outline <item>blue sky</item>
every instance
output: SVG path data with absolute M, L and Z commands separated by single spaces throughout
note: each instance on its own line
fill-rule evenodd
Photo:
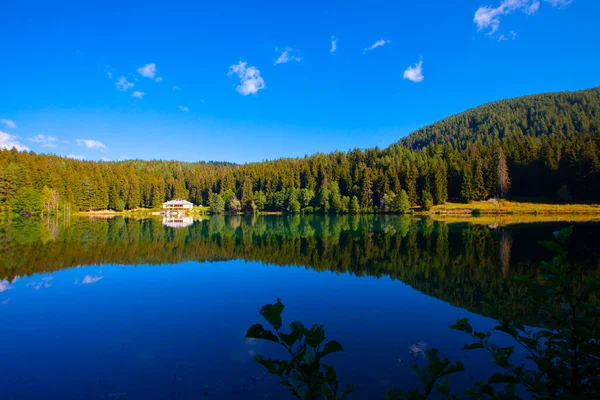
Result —
M 597 29 L 600 2 L 593 0 L 467 0 L 453 3 L 445 0 L 343 2 L 220 2 L 112 2 L 100 2 L 8 2 L 2 6 L 0 30 L 0 145 L 95 160 L 133 158 L 247 162 L 356 148 L 385 147 L 419 127 L 486 102 L 540 92 L 582 89 L 600 85 L 600 33 Z

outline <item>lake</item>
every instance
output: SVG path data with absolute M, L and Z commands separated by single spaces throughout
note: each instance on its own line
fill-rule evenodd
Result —
M 468 317 L 479 330 L 491 328 L 495 321 L 482 315 L 482 301 L 499 306 L 503 317 L 534 325 L 537 318 L 522 301 L 524 290 L 511 279 L 515 275 L 534 275 L 539 262 L 552 256 L 536 242 L 552 239 L 552 233 L 567 223 L 533 223 L 502 226 L 498 224 L 456 223 L 395 216 L 298 216 L 214 217 L 200 221 L 164 221 L 160 219 L 84 218 L 15 221 L 0 223 L 0 391 L 3 399 L 265 399 L 290 398 L 286 391 L 253 360 L 254 354 L 279 355 L 273 344 L 243 338 L 248 327 L 263 320 L 258 311 L 262 305 L 281 298 L 286 307 L 283 316 L 285 326 L 295 320 L 325 324 L 327 338 L 340 341 L 345 351 L 329 356 L 342 382 L 355 384 L 359 389 L 349 398 L 382 398 L 386 388 L 418 386 L 409 365 L 424 362 L 423 349 L 436 347 L 442 355 L 464 363 L 467 370 L 452 381 L 455 388 L 470 385 L 493 369 L 485 355 L 475 352 L 465 353 L 460 347 L 471 340 L 464 334 L 447 328 L 459 318 Z M 574 229 L 572 255 L 600 269 L 600 223 L 577 223 Z

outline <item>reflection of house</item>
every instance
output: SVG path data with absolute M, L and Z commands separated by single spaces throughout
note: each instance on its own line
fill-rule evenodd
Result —
M 181 217 L 164 217 L 162 221 L 163 225 L 173 228 L 183 228 L 188 227 L 194 224 L 194 222 L 193 217 L 189 216 L 183 216 Z
M 177 199 L 175 200 L 171 200 L 164 203 L 163 204 L 162 208 L 168 210 L 174 211 L 183 210 L 192 210 L 194 205 L 190 202 L 185 200 Z

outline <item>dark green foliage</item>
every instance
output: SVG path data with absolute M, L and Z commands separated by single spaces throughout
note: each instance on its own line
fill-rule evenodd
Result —
M 571 264 L 566 249 L 573 227 L 569 227 L 555 233 L 555 241 L 539 242 L 555 254 L 551 262 L 542 262 L 539 278 L 517 277 L 516 280 L 528 289 L 526 300 L 544 318 L 540 328 L 530 328 L 503 319 L 492 331 L 482 332 L 476 331 L 466 318 L 458 320 L 451 328 L 461 331 L 472 337 L 474 342 L 463 347 L 465 351 L 486 351 L 501 372 L 496 372 L 463 393 L 452 393 L 449 384 L 451 375 L 465 371 L 463 363 L 441 358 L 436 349 L 426 351 L 427 364 L 422 365 L 414 364 L 412 369 L 423 386 L 422 390 L 390 389 L 385 394 L 386 400 L 424 400 L 434 395 L 446 399 L 521 399 L 524 392 L 534 399 L 554 400 L 567 399 L 600 399 L 600 308 L 597 304 L 600 282 L 596 277 L 591 276 L 584 266 Z M 248 330 L 246 337 L 272 341 L 284 347 L 290 355 L 290 360 L 268 360 L 259 355 L 254 358 L 271 373 L 280 377 L 282 382 L 297 399 L 343 398 L 352 391 L 352 386 L 340 396 L 336 394 L 339 384 L 334 369 L 320 363 L 321 358 L 330 353 L 343 350 L 340 344 L 332 340 L 320 348 L 325 339 L 323 325 L 314 325 L 309 331 L 299 322 L 290 323 L 290 333 L 281 333 L 283 305 L 278 298 L 277 303 L 264 306 L 260 312 L 276 332 L 265 330 L 259 323 Z M 513 344 L 498 346 L 491 341 L 493 332 L 499 332 L 509 336 Z M 512 359 L 516 344 L 525 349 L 528 363 L 515 363 Z M 497 315 L 499 307 L 488 306 L 489 315 Z
M 56 226 L 53 218 L 47 227 L 44 221 L 28 219 L 40 236 L 38 245 L 24 246 L 14 241 L 20 234 L 20 227 L 13 225 L 0 226 L 0 280 L 17 276 L 54 271 L 79 265 L 112 264 L 170 264 L 193 260 L 200 262 L 237 259 L 287 266 L 301 266 L 315 270 L 374 277 L 386 277 L 403 282 L 428 295 L 476 313 L 482 313 L 481 301 L 503 304 L 502 314 L 514 320 L 527 321 L 535 320 L 530 309 L 522 300 L 524 293 L 521 286 L 506 276 L 516 273 L 522 274 L 531 273 L 535 266 L 530 259 L 511 253 L 511 229 L 491 229 L 482 225 L 468 225 L 455 229 L 443 222 L 377 215 L 317 216 L 291 217 L 261 216 L 254 218 L 244 218 L 213 215 L 210 219 L 176 232 L 154 219 L 138 220 L 119 218 L 104 220 L 72 219 L 68 226 Z M 595 229 L 579 237 L 589 246 L 594 246 Z M 45 242 L 43 236 L 52 236 L 56 240 Z M 591 259 L 600 259 L 598 251 Z
M 418 130 L 400 141 L 401 145 L 417 150 L 433 144 L 445 145 L 449 144 L 456 150 L 466 150 L 473 144 L 487 145 L 506 138 L 524 136 L 533 138 L 551 135 L 600 134 L 600 125 L 598 119 L 600 112 L 600 88 L 573 92 L 561 92 L 527 96 L 490 103 L 467 111 Z
M 393 208 L 394 212 L 400 213 L 403 214 L 408 213 L 410 210 L 410 204 L 408 195 L 406 191 L 402 189 L 398 195 L 394 198 Z
M 429 190 L 425 189 L 424 189 L 421 195 L 420 204 L 422 210 L 425 211 L 430 211 L 433 205 L 433 198 Z
M 359 199 L 355 196 L 353 196 L 350 202 L 349 208 L 349 212 L 352 214 L 356 214 L 360 212 L 360 206 L 358 200 Z
M 72 210 L 125 209 L 159 207 L 164 201 L 179 197 L 188 199 L 197 205 L 209 204 L 213 193 L 219 194 L 225 202 L 225 210 L 233 212 L 246 211 L 295 212 L 298 200 L 301 212 L 340 213 L 390 212 L 389 195 L 405 189 L 411 206 L 423 205 L 423 193 L 428 191 L 432 204 L 441 204 L 448 200 L 465 202 L 509 195 L 523 197 L 542 197 L 567 201 L 600 201 L 600 88 L 585 91 L 545 94 L 492 103 L 446 119 L 417 131 L 386 149 L 353 150 L 240 165 L 220 163 L 158 161 L 88 162 L 50 155 L 0 150 L 0 207 L 7 207 L 14 199 L 19 188 L 30 187 L 41 193 L 44 186 L 56 191 L 63 205 L 70 205 Z
M 18 214 L 23 215 L 36 215 L 40 214 L 42 206 L 42 202 L 40 194 L 37 190 L 27 187 L 21 187 L 16 193 L 12 206 L 12 211 Z
M 225 202 L 221 196 L 215 193 L 214 192 L 211 196 L 209 206 L 210 204 L 211 212 L 217 214 L 222 214 L 225 210 Z
M 255 361 L 265 367 L 269 373 L 278 376 L 282 385 L 286 386 L 294 397 L 301 400 L 310 399 L 343 399 L 355 389 L 352 385 L 348 385 L 342 390 L 334 368 L 322 362 L 323 358 L 333 353 L 343 350 L 342 346 L 335 340 L 325 342 L 325 333 L 323 325 L 314 325 L 309 330 L 300 322 L 293 322 L 289 325 L 290 333 L 281 332 L 282 322 L 281 315 L 285 307 L 278 298 L 276 303 L 263 306 L 259 312 L 275 331 L 267 330 L 260 324 L 255 324 L 246 331 L 246 338 L 266 340 L 279 344 L 289 355 L 289 360 L 266 359 L 259 355 L 254 356 Z
M 466 318 L 458 320 L 451 328 L 464 332 L 473 338 L 474 342 L 464 346 L 464 350 L 471 351 L 483 350 L 489 354 L 493 362 L 502 372 L 495 373 L 472 389 L 465 391 L 464 395 L 450 394 L 447 382 L 438 382 L 442 376 L 431 373 L 440 369 L 439 359 L 429 359 L 429 364 L 415 370 L 428 372 L 429 380 L 422 380 L 424 387 L 422 392 L 401 393 L 393 398 L 408 399 L 425 399 L 436 385 L 440 385 L 438 391 L 447 398 L 458 399 L 520 399 L 519 391 L 525 391 L 534 399 L 558 400 L 563 399 L 600 399 L 600 309 L 597 296 L 600 291 L 600 280 L 590 274 L 585 265 L 577 265 L 570 263 L 566 248 L 573 228 L 569 227 L 555 233 L 555 241 L 545 241 L 539 243 L 554 253 L 553 261 L 541 263 L 540 278 L 516 277 L 517 281 L 528 289 L 526 300 L 544 320 L 541 328 L 530 328 L 504 319 L 491 331 L 483 332 L 475 331 Z M 494 332 L 500 332 L 510 337 L 515 344 L 501 347 L 490 341 Z M 512 357 L 517 344 L 526 350 L 527 364 L 513 362 Z M 499 307 L 488 306 L 488 313 L 493 316 L 498 315 Z M 461 368 L 455 368 L 446 375 L 459 372 Z
M 293 214 L 297 214 L 300 213 L 301 207 L 299 201 L 296 199 L 294 199 L 289 202 L 289 204 L 288 211 Z
M 424 388 L 423 393 L 416 390 L 405 391 L 401 389 L 392 389 L 386 392 L 385 397 L 386 400 L 406 399 L 417 400 L 425 400 L 434 390 L 447 398 L 449 397 L 449 383 L 448 379 L 442 379 L 458 372 L 464 371 L 464 365 L 460 362 L 453 363 L 447 358 L 441 359 L 436 349 L 428 349 L 425 353 L 428 363 L 424 365 L 415 364 L 411 367 Z

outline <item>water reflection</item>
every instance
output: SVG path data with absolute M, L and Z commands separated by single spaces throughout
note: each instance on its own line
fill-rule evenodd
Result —
M 301 266 L 316 270 L 376 277 L 388 276 L 403 281 L 422 292 L 458 306 L 477 312 L 481 309 L 481 301 L 500 304 L 504 313 L 517 317 L 527 313 L 521 301 L 523 288 L 513 283 L 514 274 L 535 274 L 538 262 L 551 256 L 536 242 L 551 239 L 551 232 L 559 228 L 560 224 L 539 224 L 502 226 L 461 223 L 449 224 L 429 219 L 412 220 L 406 217 L 382 216 L 282 216 L 232 217 L 214 216 L 208 220 L 194 222 L 191 218 L 163 219 L 75 219 L 66 224 L 29 220 L 0 226 L 0 293 L 9 290 L 14 277 L 51 272 L 71 267 L 110 264 L 128 265 L 151 264 L 172 264 L 187 261 L 217 261 L 237 259 L 287 266 Z M 600 231 L 600 224 L 579 224 L 574 234 L 577 247 L 571 253 L 593 261 L 598 269 L 599 251 L 593 242 Z M 86 285 L 102 280 L 102 275 L 86 275 L 75 283 Z M 51 285 L 47 280 L 31 284 L 36 290 Z
M 86 275 L 81 281 L 77 280 L 75 282 L 76 286 L 77 284 L 86 285 L 91 284 L 99 281 L 103 279 L 103 277 L 102 276 L 98 276 Z
M 177 229 L 178 228 L 185 228 L 194 225 L 194 218 L 191 216 L 178 216 L 176 217 L 163 217 L 162 222 L 163 225 L 168 227 Z
M 37 281 L 33 281 L 25 285 L 25 287 L 30 287 L 34 289 L 35 290 L 39 290 L 42 288 L 48 288 L 52 286 L 49 282 L 54 278 L 50 276 L 46 277 L 42 277 L 39 282 Z
M 5 279 L 0 281 L 0 293 L 7 291 L 11 289 L 12 289 L 12 283 Z

